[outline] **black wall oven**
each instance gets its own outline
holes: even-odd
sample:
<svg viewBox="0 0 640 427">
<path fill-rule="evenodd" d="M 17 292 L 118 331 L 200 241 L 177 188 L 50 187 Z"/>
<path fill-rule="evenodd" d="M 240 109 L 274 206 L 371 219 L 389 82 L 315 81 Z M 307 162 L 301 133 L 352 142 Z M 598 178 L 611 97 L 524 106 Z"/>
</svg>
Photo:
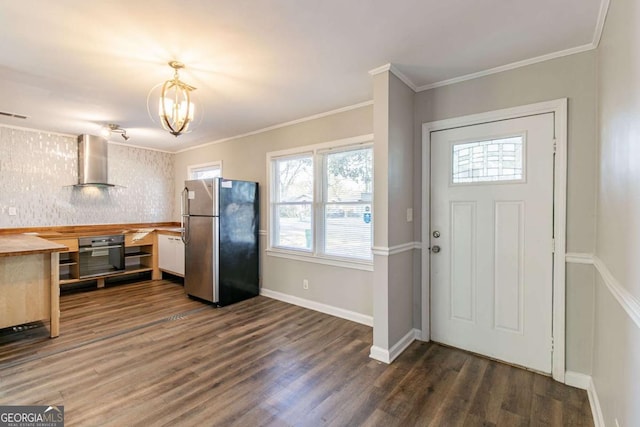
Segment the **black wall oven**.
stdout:
<svg viewBox="0 0 640 427">
<path fill-rule="evenodd" d="M 125 255 L 124 235 L 99 236 L 79 238 L 78 242 L 79 246 L 79 278 L 85 278 L 123 271 L 125 270 L 124 253 Z"/>
</svg>

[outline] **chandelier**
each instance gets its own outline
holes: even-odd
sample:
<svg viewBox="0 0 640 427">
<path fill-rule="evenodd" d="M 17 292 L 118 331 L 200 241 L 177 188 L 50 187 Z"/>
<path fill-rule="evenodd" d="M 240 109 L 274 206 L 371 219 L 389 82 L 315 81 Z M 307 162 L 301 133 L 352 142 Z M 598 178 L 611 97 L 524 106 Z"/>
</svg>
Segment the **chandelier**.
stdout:
<svg viewBox="0 0 640 427">
<path fill-rule="evenodd" d="M 162 86 L 159 102 L 158 111 L 162 127 L 176 137 L 187 132 L 194 117 L 195 107 L 191 99 L 191 91 L 197 89 L 181 81 L 179 77 L 179 70 L 184 68 L 184 64 L 178 61 L 172 61 L 168 63 L 174 70 L 174 75 L 173 79 L 167 80 Z"/>
</svg>

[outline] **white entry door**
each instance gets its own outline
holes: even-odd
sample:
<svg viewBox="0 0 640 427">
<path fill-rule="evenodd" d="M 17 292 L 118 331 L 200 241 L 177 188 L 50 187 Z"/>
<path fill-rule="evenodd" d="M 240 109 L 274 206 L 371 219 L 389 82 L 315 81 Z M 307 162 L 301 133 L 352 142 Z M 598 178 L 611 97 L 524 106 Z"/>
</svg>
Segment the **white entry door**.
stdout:
<svg viewBox="0 0 640 427">
<path fill-rule="evenodd" d="M 552 357 L 553 193 L 553 145 L 554 117 L 549 113 L 433 132 L 431 136 L 431 196 L 430 259 L 432 340 L 547 373 L 551 373 Z"/>
</svg>

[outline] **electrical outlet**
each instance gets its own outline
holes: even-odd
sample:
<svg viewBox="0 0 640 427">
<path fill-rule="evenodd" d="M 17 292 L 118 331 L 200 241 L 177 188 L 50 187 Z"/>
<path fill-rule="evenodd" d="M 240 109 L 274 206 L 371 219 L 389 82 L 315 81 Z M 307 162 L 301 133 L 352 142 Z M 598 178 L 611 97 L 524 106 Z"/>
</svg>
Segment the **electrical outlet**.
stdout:
<svg viewBox="0 0 640 427">
<path fill-rule="evenodd" d="M 308 290 L 309 288 L 309 281 L 306 279 L 304 279 L 303 282 L 303 289 Z"/>
<path fill-rule="evenodd" d="M 406 214 L 406 218 L 407 222 L 412 222 L 413 220 L 413 210 L 412 208 L 408 208 Z"/>
<path fill-rule="evenodd" d="M 17 211 L 16 207 L 9 207 L 8 210 L 8 215 L 11 216 L 15 216 L 17 215 Z"/>
</svg>

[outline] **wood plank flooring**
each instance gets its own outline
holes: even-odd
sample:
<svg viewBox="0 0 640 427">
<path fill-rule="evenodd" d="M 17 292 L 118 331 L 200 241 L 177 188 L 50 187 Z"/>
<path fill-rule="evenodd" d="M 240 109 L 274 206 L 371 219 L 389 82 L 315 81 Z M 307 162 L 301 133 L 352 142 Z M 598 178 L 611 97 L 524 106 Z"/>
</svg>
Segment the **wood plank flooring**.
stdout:
<svg viewBox="0 0 640 427">
<path fill-rule="evenodd" d="M 20 331 L 0 330 L 0 405 L 44 404 L 64 405 L 66 426 L 473 426 L 566 425 L 593 426 L 586 393 L 543 376 L 433 343 L 414 342 L 391 366 L 369 359 L 372 328 L 260 296 L 225 308 L 216 308 L 185 298 L 181 284 L 165 280 L 109 287 L 100 290 L 64 295 L 61 299 L 61 337 L 49 340 L 46 325 L 38 324 Z"/>
</svg>

